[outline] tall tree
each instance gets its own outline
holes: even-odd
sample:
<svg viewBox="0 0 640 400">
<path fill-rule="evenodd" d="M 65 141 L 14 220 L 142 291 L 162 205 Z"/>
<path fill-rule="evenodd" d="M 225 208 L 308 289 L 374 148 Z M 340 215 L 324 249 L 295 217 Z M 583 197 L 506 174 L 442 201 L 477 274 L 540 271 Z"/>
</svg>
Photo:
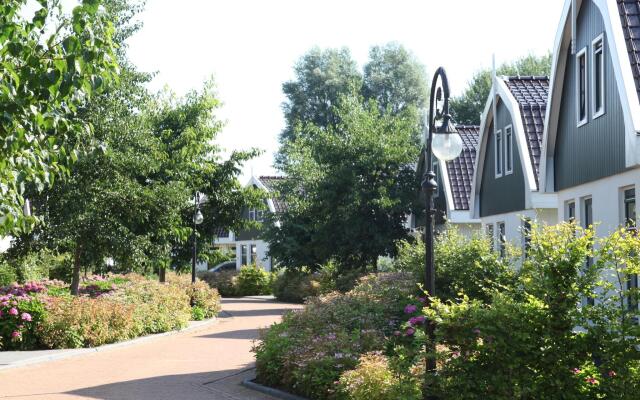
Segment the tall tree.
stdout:
<svg viewBox="0 0 640 400">
<path fill-rule="evenodd" d="M 284 83 L 282 88 L 287 100 L 283 105 L 286 126 L 281 135 L 281 142 L 287 142 L 295 139 L 297 130 L 295 128 L 297 123 L 310 122 L 318 126 L 326 126 L 336 122 L 335 117 L 330 110 L 336 104 L 341 96 L 359 93 L 362 86 L 362 77 L 350 52 L 347 48 L 322 50 L 318 48 L 313 48 L 300 59 L 294 68 L 295 74 L 295 79 Z"/>
<path fill-rule="evenodd" d="M 265 233 L 270 243 L 270 254 L 285 266 L 294 268 L 306 265 L 312 268 L 330 260 L 336 260 L 342 269 L 362 269 L 376 263 L 378 256 L 393 253 L 397 241 L 406 237 L 407 231 L 403 224 L 412 207 L 415 196 L 415 174 L 412 165 L 417 158 L 419 148 L 415 140 L 416 116 L 414 107 L 395 114 L 389 113 L 383 114 L 375 101 L 363 102 L 360 97 L 350 96 L 342 99 L 332 110 L 339 122 L 325 127 L 309 122 L 301 126 L 301 133 L 289 149 L 289 162 L 283 171 L 288 177 L 281 188 L 289 207 L 280 220 L 281 224 L 271 224 Z"/>
<path fill-rule="evenodd" d="M 113 28 L 106 13 L 100 10 L 100 0 L 83 0 L 70 17 L 63 16 L 57 0 L 37 0 L 37 9 L 31 18 L 24 18 L 22 13 L 28 0 L 5 0 L 0 7 L 0 108 L 2 112 L 0 119 L 0 235 L 13 231 L 27 231 L 34 221 L 23 216 L 22 209 L 25 188 L 32 184 L 40 191 L 66 172 L 76 156 L 72 143 L 78 138 L 89 134 L 91 126 L 78 117 L 78 110 L 95 90 L 99 90 L 112 78 L 117 66 L 113 53 L 112 35 Z"/>
<path fill-rule="evenodd" d="M 491 79 L 492 71 L 488 68 L 475 73 L 464 93 L 460 96 L 452 99 L 451 104 L 452 114 L 457 123 L 479 125 L 486 101 L 491 89 Z M 543 56 L 528 55 L 513 62 L 504 64 L 495 69 L 498 76 L 503 75 L 511 76 L 522 75 L 549 76 L 551 68 L 551 52 Z"/>
<path fill-rule="evenodd" d="M 383 46 L 375 46 L 370 49 L 369 56 L 369 61 L 364 68 L 364 80 L 362 92 L 365 99 L 374 99 L 383 111 L 387 109 L 391 112 L 398 113 L 409 107 L 422 108 L 426 106 L 428 95 L 427 91 L 428 87 L 425 68 L 409 50 L 397 43 L 390 43 Z"/>
</svg>

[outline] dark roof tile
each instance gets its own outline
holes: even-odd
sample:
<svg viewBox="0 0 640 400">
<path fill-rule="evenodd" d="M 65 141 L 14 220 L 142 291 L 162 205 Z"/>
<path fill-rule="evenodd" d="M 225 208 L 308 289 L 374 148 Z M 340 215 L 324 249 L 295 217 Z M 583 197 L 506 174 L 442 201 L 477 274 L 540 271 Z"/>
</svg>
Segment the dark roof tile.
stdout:
<svg viewBox="0 0 640 400">
<path fill-rule="evenodd" d="M 453 201 L 455 210 L 468 210 L 475 164 L 476 152 L 479 136 L 479 126 L 457 125 L 456 127 L 463 141 L 463 150 L 459 157 L 451 161 L 447 161 L 446 164 Z"/>
<path fill-rule="evenodd" d="M 638 97 L 640 100 L 640 0 L 617 0 L 618 7 L 629 59 L 634 77 Z"/>
<path fill-rule="evenodd" d="M 283 181 L 285 178 L 281 176 L 260 176 L 258 179 L 266 188 L 269 192 L 275 192 L 276 196 L 271 196 L 271 199 L 273 202 L 276 213 L 280 213 L 286 211 L 287 207 L 286 203 L 278 193 L 278 183 Z"/>
</svg>

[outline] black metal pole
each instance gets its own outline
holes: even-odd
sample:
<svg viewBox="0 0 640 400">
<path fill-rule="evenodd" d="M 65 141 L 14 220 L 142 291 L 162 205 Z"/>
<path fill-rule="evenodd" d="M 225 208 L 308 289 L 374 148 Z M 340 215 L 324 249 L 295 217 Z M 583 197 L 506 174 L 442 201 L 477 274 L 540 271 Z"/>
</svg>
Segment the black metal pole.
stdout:
<svg viewBox="0 0 640 400">
<path fill-rule="evenodd" d="M 198 208 L 198 192 L 194 197 L 194 209 L 193 222 L 194 226 L 193 235 L 193 254 L 191 274 L 191 282 L 194 283 L 196 282 L 196 268 L 197 246 L 197 237 L 196 233 L 197 227 L 196 219 Z"/>
<path fill-rule="evenodd" d="M 432 197 L 437 189 L 436 177 L 432 167 L 433 156 L 432 151 L 433 134 L 435 130 L 435 120 L 448 115 L 449 89 L 446 75 L 444 70 L 441 66 L 436 72 L 432 81 L 430 97 L 430 105 L 428 119 L 428 133 L 425 145 L 425 172 L 423 176 L 422 188 L 425 194 L 425 288 L 428 295 L 426 304 L 428 308 L 431 304 L 431 297 L 435 295 L 434 231 L 434 222 L 435 210 Z M 425 361 L 426 371 L 423 398 L 427 400 L 437 400 L 435 396 L 430 393 L 429 386 L 429 377 L 436 375 L 435 338 L 435 323 L 430 320 L 425 323 L 426 340 L 425 347 L 426 356 Z M 436 101 L 441 101 L 444 96 L 443 110 L 436 110 Z M 441 91 L 437 84 L 440 78 L 442 82 Z"/>
</svg>

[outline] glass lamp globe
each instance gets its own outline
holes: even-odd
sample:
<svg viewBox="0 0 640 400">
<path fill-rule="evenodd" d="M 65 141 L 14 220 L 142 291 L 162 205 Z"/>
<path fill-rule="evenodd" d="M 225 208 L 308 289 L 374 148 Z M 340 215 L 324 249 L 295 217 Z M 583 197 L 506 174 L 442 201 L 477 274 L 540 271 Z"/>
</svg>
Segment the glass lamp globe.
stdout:
<svg viewBox="0 0 640 400">
<path fill-rule="evenodd" d="M 445 116 L 445 120 L 443 124 L 433 135 L 432 150 L 435 156 L 439 159 L 445 161 L 449 161 L 458 157 L 462 151 L 463 145 L 462 139 L 455 128 L 450 119 Z"/>
<path fill-rule="evenodd" d="M 198 225 L 202 223 L 204 219 L 203 215 L 199 209 L 194 217 L 194 221 L 196 225 Z"/>
</svg>

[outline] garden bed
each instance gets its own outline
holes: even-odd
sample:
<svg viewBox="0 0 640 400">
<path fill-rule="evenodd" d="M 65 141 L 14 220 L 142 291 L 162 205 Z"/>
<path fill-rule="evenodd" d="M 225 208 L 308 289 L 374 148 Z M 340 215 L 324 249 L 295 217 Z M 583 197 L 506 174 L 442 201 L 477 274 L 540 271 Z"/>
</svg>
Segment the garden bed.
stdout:
<svg viewBox="0 0 640 400">
<path fill-rule="evenodd" d="M 161 283 L 136 274 L 123 275 L 95 276 L 84 279 L 78 296 L 71 296 L 67 283 L 59 281 L 44 280 L 21 285 L 15 284 L 0 288 L 0 350 L 25 350 L 94 347 L 147 335 L 182 329 L 192 320 L 201 320 L 214 317 L 220 309 L 220 295 L 201 280 L 192 285 L 186 276 L 170 275 L 167 283 Z"/>
</svg>

